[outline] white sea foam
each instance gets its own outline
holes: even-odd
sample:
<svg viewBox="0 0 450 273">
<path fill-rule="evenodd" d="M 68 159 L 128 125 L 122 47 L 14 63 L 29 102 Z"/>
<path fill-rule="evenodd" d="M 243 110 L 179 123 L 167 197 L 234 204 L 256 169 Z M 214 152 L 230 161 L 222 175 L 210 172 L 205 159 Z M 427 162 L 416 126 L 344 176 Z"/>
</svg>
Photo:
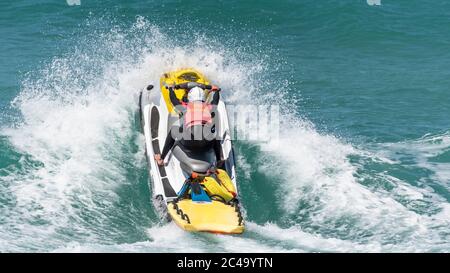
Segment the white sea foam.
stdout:
<svg viewBox="0 0 450 273">
<path fill-rule="evenodd" d="M 66 0 L 67 4 L 70 6 L 72 6 L 77 5 L 77 6 L 81 5 L 81 0 Z"/>
<path fill-rule="evenodd" d="M 377 6 L 381 5 L 381 0 L 367 0 L 367 4 L 371 6 L 377 5 Z"/>
<path fill-rule="evenodd" d="M 416 166 L 429 170 L 433 172 L 433 180 L 443 186 L 450 190 L 450 160 L 433 160 L 445 154 L 450 152 L 450 132 L 446 132 L 441 134 L 429 134 L 419 139 L 403 141 L 396 143 L 386 143 L 380 145 L 388 156 L 396 160 L 401 162 L 401 159 L 406 156 L 411 156 L 414 160 Z"/>
<path fill-rule="evenodd" d="M 329 135 L 318 133 L 308 122 L 290 120 L 282 131 L 280 141 L 284 145 L 275 145 L 271 152 L 264 154 L 261 159 L 260 172 L 270 174 L 274 177 L 284 177 L 279 185 L 283 192 L 277 197 L 283 200 L 284 210 L 289 219 L 302 219 L 303 226 L 319 230 L 328 238 L 340 238 L 356 243 L 359 248 L 351 244 L 341 244 L 337 247 L 318 246 L 321 251 L 431 251 L 447 251 L 449 246 L 445 236 L 445 228 L 450 222 L 450 218 L 444 213 L 430 216 L 417 213 L 400 200 L 407 198 L 412 201 L 422 200 L 426 196 L 431 196 L 429 199 L 438 210 L 447 211 L 448 202 L 428 188 L 415 187 L 393 176 L 383 173 L 371 174 L 371 179 L 378 178 L 392 184 L 393 190 L 388 192 L 373 190 L 369 187 L 362 185 L 357 173 L 362 166 L 350 162 L 349 156 L 360 156 L 386 164 L 392 163 L 396 160 L 377 159 L 376 155 L 355 148 Z M 292 233 L 298 232 L 294 226 L 284 231 L 287 237 L 296 238 Z M 445 145 L 441 143 L 440 148 L 434 147 L 441 152 Z M 270 143 L 268 143 L 264 150 L 270 151 Z M 442 178 L 446 173 L 440 173 Z M 370 238 L 367 242 L 364 238 Z"/>
</svg>

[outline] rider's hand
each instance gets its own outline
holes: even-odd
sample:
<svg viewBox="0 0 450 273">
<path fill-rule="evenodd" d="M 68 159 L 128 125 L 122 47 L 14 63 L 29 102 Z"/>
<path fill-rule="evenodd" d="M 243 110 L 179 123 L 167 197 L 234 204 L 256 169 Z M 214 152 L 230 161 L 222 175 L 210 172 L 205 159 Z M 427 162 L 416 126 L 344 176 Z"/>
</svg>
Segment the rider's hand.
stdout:
<svg viewBox="0 0 450 273">
<path fill-rule="evenodd" d="M 159 154 L 155 154 L 154 157 L 155 160 L 159 166 L 162 166 L 164 164 L 164 160 L 162 158 L 161 160 L 161 155 Z"/>
<path fill-rule="evenodd" d="M 211 91 L 221 91 L 221 90 L 218 86 L 212 85 L 211 87 Z"/>
</svg>

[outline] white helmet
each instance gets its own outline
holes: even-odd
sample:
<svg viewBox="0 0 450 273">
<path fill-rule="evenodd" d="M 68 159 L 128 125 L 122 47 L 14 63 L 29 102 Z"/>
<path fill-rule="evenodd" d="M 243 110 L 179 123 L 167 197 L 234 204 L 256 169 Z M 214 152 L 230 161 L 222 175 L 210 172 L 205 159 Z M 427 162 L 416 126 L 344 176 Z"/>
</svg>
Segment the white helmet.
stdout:
<svg viewBox="0 0 450 273">
<path fill-rule="evenodd" d="M 201 101 L 206 101 L 206 98 L 205 93 L 203 89 L 199 87 L 195 87 L 191 89 L 190 89 L 188 93 L 188 101 L 190 102 L 194 102 L 198 101 L 203 102 Z"/>
</svg>

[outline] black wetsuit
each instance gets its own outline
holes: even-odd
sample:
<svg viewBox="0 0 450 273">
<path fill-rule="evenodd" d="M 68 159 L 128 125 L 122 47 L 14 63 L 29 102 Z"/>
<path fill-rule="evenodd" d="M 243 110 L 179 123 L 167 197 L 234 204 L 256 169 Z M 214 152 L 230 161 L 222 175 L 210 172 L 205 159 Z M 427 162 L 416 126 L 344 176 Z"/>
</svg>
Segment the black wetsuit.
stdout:
<svg viewBox="0 0 450 273">
<path fill-rule="evenodd" d="M 182 148 L 194 151 L 206 151 L 212 148 L 214 149 L 217 161 L 220 161 L 222 158 L 222 152 L 220 140 L 215 139 L 211 140 L 191 140 L 177 139 L 180 144 Z M 174 146 L 176 139 L 174 139 L 172 134 L 172 130 L 180 130 L 178 131 L 181 135 L 183 132 L 183 124 L 181 128 L 177 126 L 172 126 L 167 135 L 161 157 L 163 160 L 173 146 Z M 177 98 L 173 88 L 169 88 L 169 97 L 173 105 L 179 112 L 182 119 L 187 109 Z M 214 106 L 218 105 L 220 98 L 220 93 L 217 91 L 213 93 L 213 97 L 210 104 Z M 212 85 L 206 85 L 195 83 L 200 88 L 209 90 L 212 89 Z M 174 87 L 181 89 L 187 89 L 190 87 L 188 82 Z M 214 109 L 211 114 L 214 119 L 215 114 Z"/>
</svg>

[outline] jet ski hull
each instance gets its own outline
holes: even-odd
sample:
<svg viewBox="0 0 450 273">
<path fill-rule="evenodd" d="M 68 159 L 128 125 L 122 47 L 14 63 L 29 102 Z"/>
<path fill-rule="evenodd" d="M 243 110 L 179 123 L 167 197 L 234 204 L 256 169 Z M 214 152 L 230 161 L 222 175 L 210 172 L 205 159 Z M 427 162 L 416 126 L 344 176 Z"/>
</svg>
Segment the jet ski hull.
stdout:
<svg viewBox="0 0 450 273">
<path fill-rule="evenodd" d="M 159 88 L 155 86 L 152 90 L 143 90 L 139 98 L 142 130 L 145 138 L 145 145 L 151 180 L 150 182 L 154 205 L 164 218 L 173 220 L 178 226 L 187 231 L 198 231 L 229 234 L 243 233 L 244 225 L 238 202 L 222 202 L 214 200 L 208 203 L 200 203 L 187 199 L 180 200 L 178 195 L 186 180 L 186 175 L 180 167 L 180 162 L 170 151 L 166 158 L 165 166 L 158 166 L 153 155 L 161 153 L 170 127 L 175 124 L 179 123 L 179 118 L 176 114 L 170 102 L 166 85 L 178 84 L 189 81 L 194 81 L 206 84 L 210 83 L 200 72 L 190 69 L 182 69 L 176 71 L 164 73 L 161 78 Z M 218 119 L 217 134 L 222 136 L 221 145 L 225 161 L 225 169 L 233 185 L 237 188 L 236 181 L 234 155 L 231 140 L 228 118 L 224 102 L 220 101 L 218 107 Z M 180 100 L 184 94 L 177 89 L 177 96 Z M 187 215 L 189 222 L 184 219 L 183 215 Z M 180 214 L 180 209 L 185 214 Z"/>
</svg>

